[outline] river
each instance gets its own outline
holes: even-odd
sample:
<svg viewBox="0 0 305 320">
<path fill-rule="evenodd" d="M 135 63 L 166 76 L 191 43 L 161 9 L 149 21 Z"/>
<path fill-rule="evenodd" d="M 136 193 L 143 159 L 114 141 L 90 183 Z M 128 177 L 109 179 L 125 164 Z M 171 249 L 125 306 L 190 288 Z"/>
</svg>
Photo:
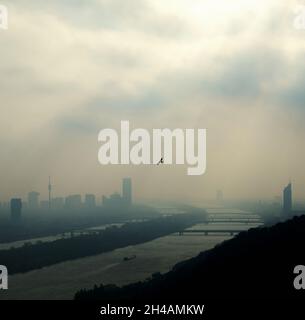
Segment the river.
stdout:
<svg viewBox="0 0 305 320">
<path fill-rule="evenodd" d="M 158 271 L 162 273 L 169 271 L 175 264 L 181 261 L 195 256 L 201 252 L 212 248 L 217 244 L 231 238 L 230 234 L 206 235 L 194 233 L 181 236 L 174 234 L 170 235 L 145 243 L 115 250 L 111 252 L 61 263 L 23 274 L 14 275 L 9 277 L 9 290 L 0 292 L 0 299 L 72 299 L 76 291 L 82 288 L 91 288 L 96 284 L 113 284 L 122 285 L 146 279 L 153 273 Z M 247 229 L 253 226 L 244 224 L 238 226 L 238 228 Z M 136 258 L 128 261 L 124 261 L 124 257 L 128 257 L 136 255 Z M 232 224 L 224 226 L 225 230 L 229 227 L 236 228 L 236 224 Z M 194 228 L 201 228 L 200 224 Z M 212 223 L 208 228 L 212 227 Z"/>
</svg>

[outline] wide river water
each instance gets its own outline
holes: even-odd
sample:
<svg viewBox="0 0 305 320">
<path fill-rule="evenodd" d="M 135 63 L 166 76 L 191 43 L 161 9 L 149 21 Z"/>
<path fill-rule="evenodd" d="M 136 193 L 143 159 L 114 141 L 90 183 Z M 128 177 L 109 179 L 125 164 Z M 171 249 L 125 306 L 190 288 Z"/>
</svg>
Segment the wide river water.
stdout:
<svg viewBox="0 0 305 320">
<path fill-rule="evenodd" d="M 128 247 L 115 250 L 111 252 L 61 263 L 51 266 L 25 273 L 9 276 L 9 289 L 5 291 L 0 291 L 0 299 L 72 299 L 75 293 L 82 288 L 91 288 L 96 284 L 113 284 L 121 285 L 145 279 L 155 272 L 159 272 L 163 273 L 168 271 L 177 263 L 195 256 L 201 252 L 212 248 L 217 244 L 231 238 L 229 234 L 210 235 L 206 236 L 202 234 L 187 234 L 180 236 L 177 234 L 173 234 L 142 244 Z M 227 229 L 232 228 L 247 229 L 256 225 L 236 224 L 231 223 L 230 226 L 222 226 Z M 135 254 L 136 258 L 128 261 L 124 261 L 124 257 L 130 257 Z M 217 229 L 222 225 L 217 224 Z M 202 227 L 197 224 L 196 228 Z"/>
</svg>

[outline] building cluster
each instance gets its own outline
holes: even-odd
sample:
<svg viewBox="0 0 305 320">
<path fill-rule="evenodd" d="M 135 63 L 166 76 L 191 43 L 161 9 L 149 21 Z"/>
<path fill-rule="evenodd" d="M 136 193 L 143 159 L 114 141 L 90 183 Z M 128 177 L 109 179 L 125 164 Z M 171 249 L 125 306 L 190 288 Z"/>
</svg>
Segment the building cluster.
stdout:
<svg viewBox="0 0 305 320">
<path fill-rule="evenodd" d="M 108 197 L 103 196 L 103 201 L 102 199 L 103 206 L 109 207 L 126 206 L 130 206 L 132 202 L 132 190 L 131 179 L 129 178 L 125 178 L 123 179 L 122 188 L 122 197 L 119 193 L 115 193 Z"/>
<path fill-rule="evenodd" d="M 70 195 L 65 198 L 61 197 L 52 198 L 51 193 L 52 187 L 50 181 L 48 186 L 49 194 L 49 200 L 39 201 L 39 194 L 40 193 L 33 191 L 28 194 L 28 202 L 24 204 L 20 198 L 14 198 L 10 200 L 11 219 L 15 221 L 20 219 L 21 217 L 22 208 L 27 208 L 32 210 L 45 209 L 93 209 L 97 207 L 96 198 L 94 194 L 86 194 L 83 201 L 82 196 L 78 194 L 74 195 Z M 124 178 L 122 182 L 122 195 L 118 193 L 114 193 L 108 197 L 104 196 L 102 198 L 102 207 L 112 208 L 127 207 L 132 205 L 132 183 L 130 178 Z M 282 203 L 283 203 L 282 210 L 283 214 L 287 217 L 291 216 L 293 212 L 292 189 L 292 184 L 290 183 L 284 188 L 283 192 Z M 216 198 L 218 202 L 223 202 L 223 193 L 219 189 Z"/>
<path fill-rule="evenodd" d="M 70 195 L 64 198 L 60 197 L 52 198 L 51 193 L 52 187 L 50 181 L 49 182 L 48 188 L 49 192 L 49 199 L 41 201 L 39 200 L 40 192 L 33 191 L 28 194 L 27 202 L 23 203 L 20 198 L 15 198 L 11 199 L 10 204 L 11 219 L 15 221 L 20 220 L 22 212 L 24 208 L 32 210 L 47 209 L 86 209 L 86 210 L 95 208 L 98 206 L 95 194 L 86 194 L 83 201 L 81 194 Z M 118 193 L 113 194 L 108 197 L 102 196 L 102 205 L 105 207 L 127 207 L 132 205 L 132 185 L 131 178 L 124 178 L 122 182 L 122 196 Z"/>
</svg>

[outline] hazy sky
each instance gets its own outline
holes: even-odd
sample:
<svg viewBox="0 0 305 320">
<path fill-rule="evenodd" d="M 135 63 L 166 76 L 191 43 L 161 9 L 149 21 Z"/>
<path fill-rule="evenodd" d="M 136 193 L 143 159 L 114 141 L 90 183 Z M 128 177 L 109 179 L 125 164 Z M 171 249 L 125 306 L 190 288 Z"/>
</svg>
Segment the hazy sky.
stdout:
<svg viewBox="0 0 305 320">
<path fill-rule="evenodd" d="M 56 0 L 51 1 L 25 0 L 0 0 L 9 10 L 9 27 L 7 31 L 0 30 L 0 152 L 0 201 L 15 196 L 25 196 L 28 191 L 36 190 L 46 197 L 48 175 L 53 176 L 54 196 L 90 192 L 99 196 L 120 190 L 121 178 L 128 175 L 133 178 L 135 197 L 139 199 L 152 198 L 193 199 L 214 198 L 216 189 L 222 189 L 226 198 L 266 198 L 280 195 L 282 186 L 292 179 L 296 197 L 305 198 L 305 150 L 304 146 L 305 128 L 305 30 L 294 29 L 295 7 L 302 1 L 254 0 Z M 191 177 L 186 175 L 186 166 L 101 166 L 97 159 L 99 144 L 97 140 L 99 130 L 108 127 L 118 128 L 121 120 L 129 120 L 133 128 L 207 128 L 208 150 L 207 174 Z"/>
</svg>

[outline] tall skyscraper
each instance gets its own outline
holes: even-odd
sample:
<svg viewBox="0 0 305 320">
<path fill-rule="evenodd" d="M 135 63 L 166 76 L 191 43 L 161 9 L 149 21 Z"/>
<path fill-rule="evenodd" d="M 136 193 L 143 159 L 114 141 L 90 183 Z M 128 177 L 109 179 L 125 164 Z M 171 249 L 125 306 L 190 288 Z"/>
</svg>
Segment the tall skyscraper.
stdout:
<svg viewBox="0 0 305 320">
<path fill-rule="evenodd" d="M 286 214 L 290 214 L 292 210 L 292 184 L 290 183 L 284 188 L 283 193 L 283 212 Z"/>
<path fill-rule="evenodd" d="M 51 191 L 52 189 L 50 175 L 49 177 L 48 191 L 49 193 L 49 208 L 51 208 Z"/>
<path fill-rule="evenodd" d="M 130 206 L 132 203 L 132 187 L 131 178 L 124 178 L 122 184 L 122 196 L 124 203 L 128 206 Z"/>
<path fill-rule="evenodd" d="M 34 191 L 33 191 L 28 194 L 28 207 L 31 209 L 38 209 L 39 205 L 39 193 Z"/>
<path fill-rule="evenodd" d="M 13 198 L 15 199 L 11 199 L 10 205 L 11 213 L 11 218 L 13 221 L 17 221 L 20 220 L 21 216 L 22 203 L 21 199 L 17 198 Z"/>
</svg>

